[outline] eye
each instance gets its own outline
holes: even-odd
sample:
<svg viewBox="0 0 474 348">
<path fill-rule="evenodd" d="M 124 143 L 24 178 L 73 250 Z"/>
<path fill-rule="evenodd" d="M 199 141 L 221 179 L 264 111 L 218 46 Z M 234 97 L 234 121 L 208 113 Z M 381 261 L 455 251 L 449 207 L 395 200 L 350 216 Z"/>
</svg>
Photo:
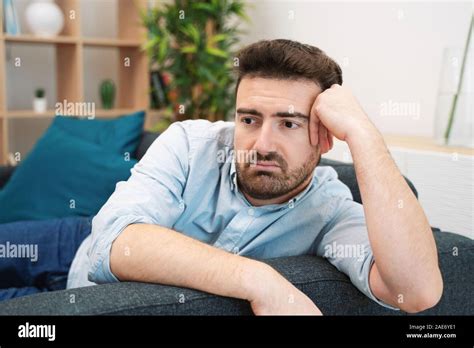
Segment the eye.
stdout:
<svg viewBox="0 0 474 348">
<path fill-rule="evenodd" d="M 299 128 L 299 125 L 291 121 L 284 121 L 283 123 L 284 127 L 288 128 L 289 129 L 295 129 Z"/>
<path fill-rule="evenodd" d="M 252 121 L 256 121 L 250 117 L 242 117 L 241 120 L 241 122 L 247 125 L 253 124 L 252 123 Z"/>
</svg>

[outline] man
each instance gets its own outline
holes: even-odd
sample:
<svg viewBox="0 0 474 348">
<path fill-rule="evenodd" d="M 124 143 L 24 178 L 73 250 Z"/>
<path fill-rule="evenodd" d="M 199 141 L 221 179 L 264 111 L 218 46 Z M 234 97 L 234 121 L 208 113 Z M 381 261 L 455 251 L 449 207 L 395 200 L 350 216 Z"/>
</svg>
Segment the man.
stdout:
<svg viewBox="0 0 474 348">
<path fill-rule="evenodd" d="M 92 233 L 81 246 L 73 262 L 67 287 L 85 286 L 91 282 L 140 281 L 188 287 L 220 295 L 249 300 L 255 314 L 321 314 L 316 304 L 273 269 L 257 259 L 304 254 L 312 254 L 325 257 L 341 271 L 347 274 L 357 288 L 375 301 L 390 308 L 416 312 L 432 307 L 440 300 L 443 287 L 434 239 L 424 212 L 394 163 L 381 136 L 348 89 L 342 86 L 342 74 L 339 66 L 318 48 L 287 40 L 258 41 L 238 53 L 238 75 L 235 122 L 211 122 L 198 120 L 175 123 L 154 142 L 144 157 L 134 168 L 130 180 L 118 184 L 115 192 L 93 220 Z M 347 143 L 351 151 L 364 206 L 353 201 L 349 189 L 337 179 L 337 173 L 331 167 L 317 167 L 320 157 L 333 146 L 333 136 Z M 339 245 L 345 250 L 359 250 L 358 255 L 335 252 Z"/>
</svg>

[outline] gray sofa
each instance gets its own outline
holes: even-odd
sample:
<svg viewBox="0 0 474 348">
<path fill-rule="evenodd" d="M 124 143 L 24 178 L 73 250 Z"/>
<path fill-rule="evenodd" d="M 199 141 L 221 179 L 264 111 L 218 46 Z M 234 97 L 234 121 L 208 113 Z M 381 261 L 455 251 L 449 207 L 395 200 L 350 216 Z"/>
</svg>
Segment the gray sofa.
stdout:
<svg viewBox="0 0 474 348">
<path fill-rule="evenodd" d="M 37 294 L 0 302 L 0 315 L 247 315 L 252 313 L 249 305 L 246 301 L 218 296 L 190 289 L 154 284 L 124 282 L 120 283 L 99 285 L 77 289 L 63 290 Z M 311 298 L 325 315 L 407 315 L 407 313 L 387 309 L 370 300 L 353 286 L 348 278 L 324 259 L 313 256 L 297 256 L 274 259 L 265 261 Z M 440 266 L 444 281 L 444 292 L 441 300 L 437 306 L 418 315 L 474 315 L 474 241 L 468 238 L 432 227 L 438 249 Z M 355 201 L 361 202 L 353 165 L 324 159 L 320 165 L 333 167 L 338 173 L 340 180 L 350 188 Z M 158 134 L 145 132 L 135 156 L 139 160 Z M 0 188 L 7 182 L 14 169 L 10 167 L 0 167 Z M 406 179 L 416 196 L 416 189 L 410 181 Z"/>
</svg>

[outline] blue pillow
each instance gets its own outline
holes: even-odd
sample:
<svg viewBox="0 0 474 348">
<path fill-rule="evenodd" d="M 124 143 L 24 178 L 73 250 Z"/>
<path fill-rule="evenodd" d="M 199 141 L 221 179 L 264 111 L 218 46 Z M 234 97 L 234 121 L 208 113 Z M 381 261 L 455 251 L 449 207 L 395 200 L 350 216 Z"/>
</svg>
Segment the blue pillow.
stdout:
<svg viewBox="0 0 474 348">
<path fill-rule="evenodd" d="M 49 129 L 54 129 L 58 128 L 63 130 L 70 134 L 116 152 L 116 153 L 123 154 L 127 152 L 131 155 L 133 155 L 140 141 L 142 135 L 145 115 L 145 111 L 140 111 L 135 113 L 112 119 L 94 119 L 90 120 L 85 118 L 80 118 L 68 116 L 56 116 Z"/>
<path fill-rule="evenodd" d="M 70 216 L 90 216 L 96 214 L 115 189 L 116 183 L 129 178 L 130 172 L 136 161 L 118 153 L 117 149 L 104 147 L 73 135 L 57 127 L 51 127 L 39 140 L 32 151 L 16 170 L 0 194 L 0 223 L 12 222 L 22 220 L 35 220 L 55 218 Z M 99 135 L 96 139 L 103 139 Z"/>
</svg>

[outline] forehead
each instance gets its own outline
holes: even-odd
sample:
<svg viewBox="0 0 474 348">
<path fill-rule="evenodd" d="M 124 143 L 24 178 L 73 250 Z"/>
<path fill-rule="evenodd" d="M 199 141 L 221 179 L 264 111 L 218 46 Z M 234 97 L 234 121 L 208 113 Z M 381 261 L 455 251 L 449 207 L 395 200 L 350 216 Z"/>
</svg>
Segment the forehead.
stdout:
<svg viewBox="0 0 474 348">
<path fill-rule="evenodd" d="M 236 100 L 237 107 L 252 107 L 256 109 L 263 108 L 273 109 L 282 107 L 286 109 L 291 105 L 296 109 L 302 109 L 302 111 L 308 111 L 319 93 L 321 93 L 321 88 L 311 81 L 302 79 L 296 80 L 280 80 L 268 78 L 256 77 L 246 77 L 241 80 L 237 93 Z"/>
</svg>

